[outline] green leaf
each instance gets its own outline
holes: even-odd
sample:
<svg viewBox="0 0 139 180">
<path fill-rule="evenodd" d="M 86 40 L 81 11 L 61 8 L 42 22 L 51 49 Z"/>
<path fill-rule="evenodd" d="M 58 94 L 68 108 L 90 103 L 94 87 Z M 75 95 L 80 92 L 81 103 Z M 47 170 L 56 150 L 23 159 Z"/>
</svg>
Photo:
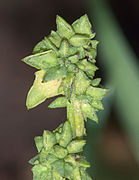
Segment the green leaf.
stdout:
<svg viewBox="0 0 139 180">
<path fill-rule="evenodd" d="M 65 39 L 63 39 L 60 46 L 59 53 L 61 57 L 66 57 L 70 54 L 68 53 L 69 47 L 69 42 Z"/>
<path fill-rule="evenodd" d="M 29 65 L 38 69 L 44 69 L 44 70 L 48 68 L 54 67 L 54 66 L 58 65 L 57 57 L 56 53 L 52 50 L 51 50 L 44 52 L 33 55 L 26 57 L 23 59 L 21 60 L 24 62 Z"/>
<path fill-rule="evenodd" d="M 57 25 L 57 30 L 58 34 L 62 37 L 64 37 L 68 39 L 75 34 L 75 33 L 72 27 L 61 17 L 57 15 L 56 21 Z"/>
<path fill-rule="evenodd" d="M 70 121 L 66 121 L 64 124 L 63 128 L 59 142 L 59 145 L 63 147 L 66 147 L 72 139 L 72 133 L 71 126 L 69 122 Z"/>
<path fill-rule="evenodd" d="M 90 84 L 90 81 L 83 71 L 79 71 L 76 75 L 74 84 L 75 90 L 75 94 L 79 95 L 84 94 Z"/>
<path fill-rule="evenodd" d="M 43 141 L 41 136 L 38 136 L 34 138 L 35 143 L 38 151 L 39 152 L 42 150 L 43 146 Z"/>
<path fill-rule="evenodd" d="M 86 143 L 86 141 L 84 140 L 73 140 L 72 143 L 71 141 L 67 147 L 68 152 L 71 153 L 78 153 L 83 151 L 83 148 Z"/>
<path fill-rule="evenodd" d="M 82 16 L 74 22 L 73 23 L 72 25 L 75 32 L 81 34 L 86 34 L 90 36 L 90 38 L 93 38 L 95 35 L 95 33 L 92 33 L 91 27 L 92 27 L 90 23 L 87 15 L 86 14 Z"/>
<path fill-rule="evenodd" d="M 88 36 L 86 35 L 76 34 L 72 36 L 69 40 L 70 44 L 74 46 L 78 46 L 76 47 L 81 46 L 88 45 L 90 42 L 90 40 Z"/>
<path fill-rule="evenodd" d="M 56 66 L 51 68 L 50 67 L 47 71 L 46 69 L 46 74 L 44 76 L 43 82 L 47 82 L 52 80 L 61 79 L 62 79 L 62 78 L 67 76 L 67 70 L 65 66 L 59 67 L 61 66 Z"/>
<path fill-rule="evenodd" d="M 54 80 L 44 83 L 42 83 L 45 72 L 46 71 L 42 70 L 40 71 L 39 71 L 35 73 L 36 77 L 33 85 L 29 91 L 27 96 L 26 105 L 28 109 L 34 108 L 35 107 L 45 101 L 46 99 L 47 98 L 59 95 L 60 93 L 59 94 L 58 90 L 61 84 L 61 80 Z"/>
<path fill-rule="evenodd" d="M 53 31 L 51 31 L 51 33 L 48 37 L 48 38 L 58 49 L 60 46 L 61 42 L 61 38 L 57 32 Z"/>
<path fill-rule="evenodd" d="M 56 139 L 54 133 L 47 130 L 44 130 L 43 135 L 43 145 L 45 149 L 46 150 L 51 149 L 56 143 Z"/>
<path fill-rule="evenodd" d="M 98 86 L 100 84 L 101 80 L 101 78 L 95 78 L 97 79 L 93 79 L 91 83 L 92 86 Z"/>
<path fill-rule="evenodd" d="M 102 100 L 103 97 L 107 94 L 109 90 L 108 89 L 104 89 L 90 86 L 90 88 L 89 86 L 86 92 L 86 94 L 91 96 L 95 99 Z"/>
<path fill-rule="evenodd" d="M 51 108 L 62 108 L 67 106 L 67 99 L 64 97 L 59 97 L 53 101 L 48 107 Z"/>
<path fill-rule="evenodd" d="M 68 151 L 64 148 L 58 145 L 55 145 L 52 150 L 51 153 L 57 157 L 57 158 L 62 159 L 66 157 L 68 153 Z"/>
</svg>

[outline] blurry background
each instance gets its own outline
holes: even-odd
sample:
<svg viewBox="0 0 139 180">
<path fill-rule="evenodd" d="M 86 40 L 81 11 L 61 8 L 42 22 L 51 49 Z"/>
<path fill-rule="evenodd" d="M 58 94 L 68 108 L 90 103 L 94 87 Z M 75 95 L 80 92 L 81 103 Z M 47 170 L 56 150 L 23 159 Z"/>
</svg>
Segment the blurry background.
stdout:
<svg viewBox="0 0 139 180">
<path fill-rule="evenodd" d="M 63 17 L 70 23 L 71 23 L 82 15 L 87 13 L 93 25 L 93 29 L 98 33 L 96 37 L 100 42 L 98 53 L 97 64 L 100 69 L 96 76 L 103 77 L 102 84 L 106 87 L 111 89 L 110 93 L 104 100 L 104 104 L 105 110 L 99 114 L 100 123 L 97 125 L 89 120 L 86 125 L 89 137 L 85 153 L 92 166 L 88 172 L 97 180 L 139 180 L 139 85 L 138 57 L 139 47 L 139 0 L 108 0 L 107 3 L 103 0 L 72 0 L 68 1 L 62 0 L 11 0 L 0 0 L 0 93 L 0 180 L 32 180 L 31 166 L 27 163 L 36 153 L 36 149 L 33 141 L 34 136 L 41 135 L 44 129 L 54 130 L 66 117 L 65 109 L 52 110 L 47 107 L 51 100 L 49 100 L 32 110 L 28 111 L 25 106 L 26 95 L 33 82 L 35 69 L 28 66 L 20 61 L 20 59 L 30 54 L 35 44 L 41 40 L 44 36 L 49 34 L 51 30 L 56 28 L 55 23 L 55 18 L 57 14 Z"/>
</svg>

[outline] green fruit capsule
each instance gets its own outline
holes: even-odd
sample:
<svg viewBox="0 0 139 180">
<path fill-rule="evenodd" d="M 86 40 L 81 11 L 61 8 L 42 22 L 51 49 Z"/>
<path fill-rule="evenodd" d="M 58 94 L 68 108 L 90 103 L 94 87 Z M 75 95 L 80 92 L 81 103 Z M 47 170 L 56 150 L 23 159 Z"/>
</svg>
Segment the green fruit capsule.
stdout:
<svg viewBox="0 0 139 180">
<path fill-rule="evenodd" d="M 42 150 L 43 146 L 43 140 L 41 136 L 38 136 L 34 138 L 35 143 L 38 151 L 39 152 Z"/>
<path fill-rule="evenodd" d="M 84 136 L 84 120 L 82 112 L 81 107 L 80 101 L 76 100 L 73 100 L 73 109 L 75 121 L 75 125 L 76 129 L 75 130 L 77 138 L 78 137 L 80 137 Z"/>
<path fill-rule="evenodd" d="M 73 180 L 78 180 L 76 179 L 81 180 L 82 180 L 79 168 L 77 167 L 76 167 L 73 172 Z"/>
<path fill-rule="evenodd" d="M 91 82 L 91 85 L 94 86 L 99 86 L 100 82 L 101 82 L 101 78 L 95 78 L 97 79 L 93 79 Z"/>
<path fill-rule="evenodd" d="M 62 37 L 64 37 L 68 39 L 75 34 L 75 33 L 72 27 L 70 26 L 72 25 L 70 25 L 61 17 L 57 15 L 56 21 L 57 25 L 57 30 L 58 34 Z"/>
<path fill-rule="evenodd" d="M 53 101 L 48 107 L 51 108 L 62 108 L 67 106 L 67 99 L 64 97 L 59 97 Z"/>
<path fill-rule="evenodd" d="M 90 84 L 90 81 L 83 71 L 80 71 L 76 74 L 74 86 L 75 88 L 75 94 L 79 95 L 84 94 Z"/>
<path fill-rule="evenodd" d="M 92 40 L 91 42 L 92 48 L 96 49 L 98 44 L 99 44 L 99 41 L 95 40 Z"/>
<path fill-rule="evenodd" d="M 68 57 L 69 53 L 68 55 L 69 46 L 69 42 L 65 39 L 63 39 L 60 46 L 59 53 L 61 57 Z"/>
<path fill-rule="evenodd" d="M 79 158 L 77 158 L 76 163 L 79 164 L 77 165 L 85 168 L 89 168 L 90 167 L 90 163 L 86 161 L 84 157 L 83 156 L 79 156 Z"/>
<path fill-rule="evenodd" d="M 47 130 L 46 129 L 43 133 L 43 145 L 45 150 L 51 149 L 56 143 L 56 139 L 54 133 Z"/>
<path fill-rule="evenodd" d="M 52 80 L 61 79 L 67 76 L 67 70 L 65 66 L 59 67 L 61 66 L 56 66 L 51 68 L 50 67 L 47 71 L 46 69 L 46 74 L 44 76 L 43 82 L 47 82 Z"/>
<path fill-rule="evenodd" d="M 35 73 L 36 77 L 32 87 L 30 89 L 27 96 L 26 105 L 28 109 L 34 108 L 35 107 L 45 101 L 47 98 L 59 95 L 60 94 L 61 94 L 58 90 L 61 84 L 62 80 L 54 80 L 44 83 L 42 83 L 44 76 L 45 73 L 47 73 L 43 70 L 39 71 Z"/>
<path fill-rule="evenodd" d="M 59 145 L 63 147 L 66 147 L 72 139 L 72 133 L 71 126 L 69 122 L 70 121 L 66 121 L 64 124 L 63 128 L 59 142 Z"/>
<path fill-rule="evenodd" d="M 46 176 L 48 180 L 50 180 L 51 177 L 52 179 L 51 175 L 51 171 L 49 171 L 49 169 L 47 167 L 40 164 L 36 165 L 32 168 L 33 175 L 33 179 L 36 180 L 46 180 Z"/>
<path fill-rule="evenodd" d="M 29 65 L 38 69 L 42 69 L 44 70 L 48 68 L 54 67 L 54 66 L 58 65 L 57 56 L 55 52 L 51 50 L 44 52 L 33 55 L 26 57 L 23 59 L 21 60 L 24 62 Z"/>
<path fill-rule="evenodd" d="M 77 46 L 81 46 L 88 45 L 90 42 L 90 40 L 88 36 L 87 35 L 75 34 L 75 35 L 71 37 L 69 41 L 71 45 L 75 46 L 79 47 Z"/>
<path fill-rule="evenodd" d="M 86 143 L 86 141 L 84 140 L 73 140 L 72 143 L 71 141 L 67 147 L 68 152 L 71 153 L 78 153 L 83 151 L 83 148 Z"/>
<path fill-rule="evenodd" d="M 102 102 L 99 100 L 96 99 L 92 100 L 92 101 L 91 105 L 95 108 L 100 110 L 104 110 L 104 108 Z"/>
<path fill-rule="evenodd" d="M 108 90 L 106 89 L 99 88 L 90 86 L 90 88 L 89 86 L 86 92 L 86 94 L 91 96 L 95 99 L 102 100 L 102 99 L 108 92 Z"/>
<path fill-rule="evenodd" d="M 55 180 L 64 180 L 66 179 L 61 176 L 60 175 L 57 171 L 53 170 L 52 174 L 53 176 L 54 177 L 51 179 Z"/>
<path fill-rule="evenodd" d="M 85 120 L 87 120 L 87 118 L 91 119 L 96 122 L 98 123 L 98 119 L 96 114 L 94 108 L 93 109 L 89 103 L 86 103 L 82 102 L 81 105 L 82 103 L 81 107 Z"/>
<path fill-rule="evenodd" d="M 48 38 L 58 49 L 60 46 L 61 42 L 61 38 L 57 32 L 53 31 L 51 31 L 51 33 L 48 37 Z"/>
<path fill-rule="evenodd" d="M 34 54 L 43 52 L 48 50 L 47 47 L 46 42 L 47 41 L 43 40 L 38 43 L 37 44 L 34 48 L 33 51 Z"/>
<path fill-rule="evenodd" d="M 96 35 L 93 33 L 92 34 L 91 25 L 89 21 L 88 17 L 86 14 L 82 16 L 74 22 L 73 22 L 72 26 L 75 32 L 81 34 L 85 34 L 90 36 L 90 38 L 92 38 Z"/>
<path fill-rule="evenodd" d="M 57 158 L 62 159 L 66 157 L 68 153 L 68 151 L 64 148 L 58 145 L 55 145 L 52 150 L 51 153 L 57 157 Z"/>
<path fill-rule="evenodd" d="M 68 60 L 72 63 L 76 63 L 80 60 L 79 59 L 78 55 L 75 55 L 68 57 Z"/>
</svg>

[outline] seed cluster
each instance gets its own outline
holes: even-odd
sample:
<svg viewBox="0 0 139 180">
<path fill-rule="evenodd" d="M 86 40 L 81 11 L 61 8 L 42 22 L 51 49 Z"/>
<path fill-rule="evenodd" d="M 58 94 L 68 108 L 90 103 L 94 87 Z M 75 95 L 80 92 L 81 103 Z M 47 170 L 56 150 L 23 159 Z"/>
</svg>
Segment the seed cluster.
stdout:
<svg viewBox="0 0 139 180">
<path fill-rule="evenodd" d="M 34 108 L 48 98 L 61 95 L 50 104 L 48 108 L 54 108 L 67 107 L 67 121 L 52 132 L 48 131 L 44 131 L 43 136 L 35 138 L 36 145 L 38 150 L 38 155 L 29 162 L 35 166 L 33 168 L 34 180 L 62 180 L 64 179 L 75 180 L 79 179 L 84 180 L 91 180 L 91 177 L 86 173 L 86 169 L 90 165 L 81 154 L 83 147 L 86 143 L 83 137 L 86 133 L 84 122 L 89 118 L 98 123 L 98 119 L 96 113 L 99 110 L 103 110 L 103 105 L 101 101 L 108 91 L 108 90 L 99 87 L 101 79 L 99 78 L 94 78 L 96 69 L 97 71 L 98 69 L 95 64 L 96 50 L 98 41 L 94 40 L 95 34 L 91 30 L 92 28 L 87 15 L 84 15 L 70 25 L 62 18 L 58 15 L 56 20 L 57 26 L 57 31 L 51 31 L 50 35 L 46 37 L 34 47 L 33 53 L 34 54 L 23 59 L 24 62 L 40 70 L 35 73 L 35 81 L 28 94 L 26 104 L 28 109 Z"/>
</svg>

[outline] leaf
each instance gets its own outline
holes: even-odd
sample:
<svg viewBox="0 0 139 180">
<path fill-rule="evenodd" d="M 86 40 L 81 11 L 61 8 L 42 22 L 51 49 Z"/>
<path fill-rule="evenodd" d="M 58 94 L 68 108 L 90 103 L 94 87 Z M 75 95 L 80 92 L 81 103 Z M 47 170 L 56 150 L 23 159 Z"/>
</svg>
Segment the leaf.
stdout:
<svg viewBox="0 0 139 180">
<path fill-rule="evenodd" d="M 89 86 L 86 92 L 86 94 L 91 96 L 95 99 L 102 100 L 103 97 L 107 94 L 109 90 L 108 89 L 104 89 L 90 86 L 90 88 Z"/>
<path fill-rule="evenodd" d="M 81 46 L 88 45 L 90 42 L 90 40 L 88 36 L 86 35 L 76 34 L 72 36 L 69 40 L 70 44 L 74 46 L 78 46 L 76 47 Z"/>
<path fill-rule="evenodd" d="M 51 68 L 50 67 L 47 71 L 46 69 L 46 74 L 44 75 L 43 82 L 47 82 L 52 80 L 61 79 L 62 79 L 62 78 L 67 76 L 67 70 L 65 66 L 56 66 Z"/>
<path fill-rule="evenodd" d="M 54 80 L 44 83 L 42 83 L 42 82 L 45 72 L 46 71 L 43 70 L 39 71 L 35 73 L 36 77 L 33 85 L 29 91 L 27 96 L 26 105 L 28 109 L 34 108 L 35 107 L 45 101 L 46 99 L 47 98 L 59 95 L 61 93 L 58 93 L 58 89 L 61 84 L 61 80 Z"/>
<path fill-rule="evenodd" d="M 93 38 L 95 35 L 95 33 L 92 33 L 91 27 L 92 27 L 90 23 L 87 15 L 86 14 L 82 16 L 74 22 L 73 22 L 72 26 L 75 32 L 81 34 L 86 34 L 90 36 L 90 38 Z"/>
<path fill-rule="evenodd" d="M 56 21 L 57 25 L 57 30 L 58 34 L 62 37 L 64 37 L 68 39 L 75 34 L 75 33 L 72 27 L 70 26 L 72 25 L 70 25 L 61 17 L 57 15 Z"/>
<path fill-rule="evenodd" d="M 57 32 L 53 31 L 51 31 L 51 33 L 48 37 L 48 38 L 58 49 L 60 46 L 61 42 L 61 38 Z"/>
<path fill-rule="evenodd" d="M 90 81 L 84 73 L 83 71 L 79 71 L 76 75 L 74 84 L 75 90 L 75 94 L 79 95 L 84 94 L 90 84 Z"/>
<path fill-rule="evenodd" d="M 67 106 L 67 99 L 64 97 L 59 97 L 53 101 L 48 107 L 51 108 L 62 108 Z"/>
<path fill-rule="evenodd" d="M 71 153 L 78 153 L 83 151 L 83 148 L 86 143 L 86 141 L 84 140 L 73 140 L 72 143 L 71 141 L 67 147 L 68 152 Z"/>
<path fill-rule="evenodd" d="M 45 69 L 53 67 L 57 65 L 58 65 L 57 58 L 57 56 L 55 52 L 51 50 L 44 52 L 33 55 L 26 57 L 23 59 L 21 60 L 24 62 L 29 65 L 38 69 Z"/>
<path fill-rule="evenodd" d="M 64 124 L 63 129 L 61 135 L 61 137 L 59 141 L 59 145 L 63 147 L 66 147 L 72 139 L 72 133 L 71 126 L 69 122 L 70 121 L 66 121 Z"/>
</svg>

